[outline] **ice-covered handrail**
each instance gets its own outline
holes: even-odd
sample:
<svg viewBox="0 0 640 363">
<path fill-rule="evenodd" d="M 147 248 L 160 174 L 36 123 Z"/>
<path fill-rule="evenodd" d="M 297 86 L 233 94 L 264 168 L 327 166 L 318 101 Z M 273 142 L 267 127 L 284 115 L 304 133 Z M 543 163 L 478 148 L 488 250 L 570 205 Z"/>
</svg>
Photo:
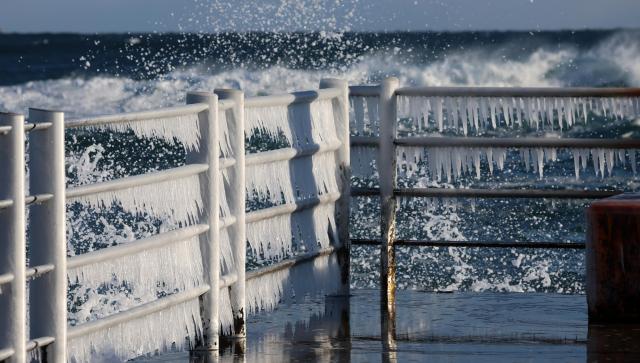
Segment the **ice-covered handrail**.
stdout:
<svg viewBox="0 0 640 363">
<path fill-rule="evenodd" d="M 435 198 L 539 198 L 562 199 L 599 199 L 614 196 L 622 193 L 618 191 L 580 190 L 570 190 L 562 189 L 558 190 L 542 189 L 458 189 L 436 188 L 398 188 L 394 190 L 394 195 L 399 196 L 403 196 Z M 352 196 L 376 196 L 380 194 L 380 188 L 352 188 Z"/>
<path fill-rule="evenodd" d="M 261 96 L 246 98 L 245 103 L 245 108 L 258 108 L 262 107 L 285 106 L 302 103 L 309 103 L 320 100 L 326 100 L 338 97 L 341 95 L 341 90 L 329 88 L 331 89 L 324 89 L 309 91 L 294 92 L 287 94 L 277 95 Z"/>
<path fill-rule="evenodd" d="M 13 205 L 13 201 L 11 200 L 0 200 L 0 209 L 2 209 L 10 207 Z"/>
<path fill-rule="evenodd" d="M 337 250 L 332 246 L 316 251 L 307 253 L 288 259 L 279 262 L 275 264 L 263 267 L 247 272 L 247 281 L 288 269 L 300 264 L 313 261 L 317 258 L 329 255 Z"/>
<path fill-rule="evenodd" d="M 48 273 L 54 270 L 55 266 L 52 264 L 44 264 L 42 265 L 32 266 L 28 268 L 27 267 L 26 274 L 25 274 L 27 278 L 36 278 Z"/>
<path fill-rule="evenodd" d="M 46 337 L 42 337 L 36 338 L 29 340 L 26 344 L 26 349 L 27 351 L 31 351 L 36 349 L 45 347 L 51 344 L 55 341 L 55 338 L 47 336 Z"/>
<path fill-rule="evenodd" d="M 182 178 L 199 174 L 208 170 L 208 165 L 204 164 L 192 164 L 175 168 L 157 172 L 127 177 L 104 182 L 97 183 L 74 187 L 67 189 L 66 196 L 69 199 L 105 192 L 110 192 L 129 188 L 137 186 L 152 184 Z"/>
<path fill-rule="evenodd" d="M 291 147 L 249 154 L 246 155 L 245 163 L 247 166 L 263 164 L 281 161 L 287 161 L 299 158 L 327 152 L 333 152 L 339 149 L 342 145 L 342 143 L 336 140 L 337 141 L 326 143 L 305 145 L 304 147 L 296 148 Z"/>
<path fill-rule="evenodd" d="M 0 126 L 0 135 L 4 135 L 9 133 L 10 132 L 11 132 L 12 127 L 10 126 Z"/>
<path fill-rule="evenodd" d="M 133 254 L 152 249 L 160 248 L 169 244 L 179 242 L 204 233 L 209 230 L 209 226 L 205 225 L 195 225 L 163 233 L 129 243 L 106 248 L 99 250 L 86 253 L 68 258 L 67 265 L 68 270 L 92 264 Z"/>
<path fill-rule="evenodd" d="M 193 104 L 146 111 L 125 113 L 87 118 L 76 119 L 72 119 L 65 122 L 65 129 L 92 126 L 102 126 L 117 123 L 128 123 L 137 121 L 141 121 L 176 117 L 196 114 L 208 109 L 208 104 Z"/>
<path fill-rule="evenodd" d="M 640 96 L 640 88 L 580 88 L 558 87 L 403 87 L 396 90 L 395 94 L 399 96 L 448 97 L 635 97 Z"/>
<path fill-rule="evenodd" d="M 281 205 L 250 212 L 246 213 L 246 223 L 248 224 L 253 223 L 283 215 L 293 214 L 293 213 L 318 206 L 324 204 L 332 203 L 340 198 L 340 193 L 331 193 L 329 194 L 321 195 L 315 198 L 310 198 L 298 201 L 294 203 L 289 203 Z"/>
<path fill-rule="evenodd" d="M 0 349 L 0 361 L 3 361 L 13 356 L 15 352 L 16 351 L 12 348 L 7 348 L 3 349 Z"/>
<path fill-rule="evenodd" d="M 14 280 L 14 275 L 11 273 L 3 273 L 5 274 L 0 274 L 0 285 L 8 283 Z"/>
<path fill-rule="evenodd" d="M 203 285 L 186 291 L 179 292 L 133 308 L 107 317 L 71 327 L 68 329 L 67 340 L 78 338 L 96 331 L 105 329 L 138 318 L 155 313 L 179 304 L 199 297 L 207 292 L 211 288 L 207 285 Z"/>
</svg>

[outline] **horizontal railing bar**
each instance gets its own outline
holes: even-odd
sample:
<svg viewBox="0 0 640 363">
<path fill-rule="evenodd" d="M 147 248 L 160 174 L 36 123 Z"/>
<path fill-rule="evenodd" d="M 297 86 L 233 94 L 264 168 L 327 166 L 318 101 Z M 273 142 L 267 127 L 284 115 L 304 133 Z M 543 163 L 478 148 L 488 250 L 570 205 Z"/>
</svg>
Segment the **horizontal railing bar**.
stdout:
<svg viewBox="0 0 640 363">
<path fill-rule="evenodd" d="M 26 343 L 26 349 L 27 351 L 31 351 L 35 349 L 47 346 L 51 344 L 55 341 L 55 338 L 48 336 L 44 337 L 35 338 L 30 340 Z"/>
<path fill-rule="evenodd" d="M 0 200 L 0 209 L 8 208 L 12 206 L 13 204 L 13 200 Z"/>
<path fill-rule="evenodd" d="M 123 323 L 148 315 L 152 314 L 198 297 L 209 291 L 209 285 L 201 285 L 193 289 L 166 296 L 159 299 L 101 319 L 85 323 L 68 328 L 67 340 L 76 338 Z"/>
<path fill-rule="evenodd" d="M 281 261 L 275 264 L 267 266 L 251 271 L 247 271 L 246 276 L 247 281 L 266 275 L 271 274 L 283 270 L 288 269 L 300 264 L 311 261 L 319 257 L 329 255 L 335 251 L 335 247 L 332 246 L 327 248 L 317 251 L 306 253 L 287 260 Z"/>
<path fill-rule="evenodd" d="M 350 139 L 350 145 L 353 146 L 364 146 L 377 147 L 379 144 L 379 137 L 365 136 L 351 136 Z"/>
<path fill-rule="evenodd" d="M 24 130 L 26 132 L 45 130 L 49 128 L 53 125 L 51 122 L 44 122 L 40 123 L 25 123 Z"/>
<path fill-rule="evenodd" d="M 46 264 L 42 265 L 34 266 L 27 268 L 26 273 L 26 277 L 29 278 L 35 278 L 43 275 L 54 270 L 55 268 L 56 267 L 52 264 Z"/>
<path fill-rule="evenodd" d="M 8 283 L 14 280 L 14 274 L 10 273 L 6 273 L 4 274 L 0 274 L 0 285 Z"/>
<path fill-rule="evenodd" d="M 399 146 L 445 147 L 486 147 L 543 148 L 547 147 L 558 148 L 596 148 L 619 149 L 636 149 L 640 148 L 640 139 L 602 139 L 558 138 L 489 138 L 475 137 L 471 138 L 459 137 L 404 137 L 395 140 L 395 144 Z"/>
<path fill-rule="evenodd" d="M 72 269 L 104 261 L 138 253 L 147 250 L 160 248 L 169 244 L 179 242 L 208 231 L 209 226 L 200 224 L 182 228 L 159 234 L 146 238 L 137 240 L 129 243 L 117 245 L 71 257 L 67 258 L 67 268 Z"/>
<path fill-rule="evenodd" d="M 246 224 L 253 223 L 282 215 L 288 215 L 303 210 L 313 208 L 319 205 L 335 202 L 340 198 L 340 193 L 331 193 L 312 198 L 301 200 L 294 203 L 289 203 L 246 213 Z"/>
<path fill-rule="evenodd" d="M 0 126 L 0 135 L 3 135 L 8 133 L 12 130 L 12 126 Z"/>
<path fill-rule="evenodd" d="M 66 198 L 68 199 L 105 192 L 108 192 L 125 189 L 137 186 L 152 184 L 172 180 L 178 179 L 194 175 L 199 174 L 208 170 L 208 165 L 204 164 L 192 164 L 161 171 L 128 177 L 97 183 L 70 188 L 66 192 Z"/>
<path fill-rule="evenodd" d="M 339 150 L 342 145 L 339 141 L 328 143 L 307 145 L 301 148 L 294 148 L 292 147 L 247 154 L 245 158 L 245 166 L 257 165 L 281 161 L 286 161 L 321 153 L 330 152 Z"/>
<path fill-rule="evenodd" d="M 600 199 L 622 194 L 622 191 L 601 191 L 579 190 L 551 190 L 529 189 L 455 189 L 433 188 L 404 188 L 394 190 L 394 195 L 399 196 L 428 197 L 455 198 L 535 198 L 568 199 Z M 379 188 L 352 188 L 352 196 L 378 196 L 380 193 Z"/>
<path fill-rule="evenodd" d="M 16 351 L 12 348 L 7 348 L 3 349 L 0 349 L 0 362 L 5 360 L 11 357 L 15 352 Z"/>
<path fill-rule="evenodd" d="M 396 90 L 396 95 L 403 96 L 432 96 L 455 97 L 561 97 L 633 97 L 640 96 L 640 88 L 590 88 L 548 87 L 404 87 Z"/>
<path fill-rule="evenodd" d="M 227 228 L 235 224 L 237 220 L 235 216 L 228 216 L 223 218 L 222 218 L 219 223 L 219 227 L 220 229 Z"/>
<path fill-rule="evenodd" d="M 323 89 L 308 91 L 295 92 L 286 94 L 251 97 L 245 99 L 245 107 L 248 108 L 270 107 L 277 106 L 286 106 L 301 103 L 310 103 L 319 100 L 324 100 L 338 97 L 342 94 L 342 90 L 335 88 L 330 88 L 326 89 Z"/>
<path fill-rule="evenodd" d="M 380 86 L 376 85 L 361 85 L 357 86 L 349 86 L 349 96 L 356 97 L 375 97 L 379 96 L 380 90 Z"/>
<path fill-rule="evenodd" d="M 53 194 L 36 194 L 38 195 L 33 195 L 25 197 L 25 204 L 27 205 L 34 204 L 38 204 L 46 202 L 52 199 L 53 198 Z"/>
<path fill-rule="evenodd" d="M 458 247 L 473 248 L 477 247 L 490 248 L 525 248 L 548 249 L 585 249 L 585 243 L 579 242 L 519 242 L 507 241 L 503 242 L 499 241 L 440 241 L 413 240 L 398 239 L 394 243 L 395 246 L 425 247 Z M 380 245 L 380 241 L 373 239 L 351 239 L 351 245 Z"/>
<path fill-rule="evenodd" d="M 234 284 L 237 280 L 237 274 L 235 273 L 230 273 L 220 277 L 219 287 L 220 289 L 224 288 L 229 287 Z"/>
<path fill-rule="evenodd" d="M 222 170 L 233 166 L 237 163 L 236 162 L 235 158 L 220 158 L 219 163 L 219 169 Z"/>
<path fill-rule="evenodd" d="M 494 190 L 486 189 L 452 189 L 430 188 L 416 188 L 414 189 L 398 189 L 394 191 L 395 195 L 400 196 L 429 197 L 466 197 L 489 198 L 546 198 L 569 199 L 597 199 L 610 197 L 623 193 L 620 191 L 601 191 L 579 190 L 550 190 L 528 189 L 498 189 Z"/>
<path fill-rule="evenodd" d="M 88 118 L 69 120 L 65 122 L 65 128 L 74 128 L 92 126 L 100 126 L 113 123 L 117 123 L 141 121 L 156 119 L 161 119 L 196 114 L 209 108 L 208 105 L 203 103 L 198 103 L 181 106 L 138 112 L 125 113 Z"/>
</svg>

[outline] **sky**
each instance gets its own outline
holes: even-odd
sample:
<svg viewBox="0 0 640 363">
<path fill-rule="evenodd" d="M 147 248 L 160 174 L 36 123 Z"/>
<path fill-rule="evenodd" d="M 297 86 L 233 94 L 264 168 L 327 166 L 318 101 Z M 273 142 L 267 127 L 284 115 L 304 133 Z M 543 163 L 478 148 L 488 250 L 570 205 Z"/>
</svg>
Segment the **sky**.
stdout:
<svg viewBox="0 0 640 363">
<path fill-rule="evenodd" d="M 272 31 L 316 30 L 333 31 L 388 31 L 403 30 L 412 31 L 435 30 L 453 31 L 476 30 L 533 30 L 629 28 L 640 28 L 640 0 L 296 0 L 191 0 L 0 0 L 0 30 L 7 32 L 65 32 L 96 33 L 107 32 L 200 31 L 211 32 L 228 30 L 235 31 L 263 30 Z"/>
</svg>

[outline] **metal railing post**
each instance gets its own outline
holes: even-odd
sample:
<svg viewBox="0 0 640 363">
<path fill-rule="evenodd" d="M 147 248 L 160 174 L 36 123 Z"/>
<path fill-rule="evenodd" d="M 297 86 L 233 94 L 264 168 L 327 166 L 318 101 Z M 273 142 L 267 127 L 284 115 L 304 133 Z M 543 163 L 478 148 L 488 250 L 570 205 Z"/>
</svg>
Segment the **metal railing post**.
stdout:
<svg viewBox="0 0 640 363">
<path fill-rule="evenodd" d="M 338 184 L 341 195 L 336 204 L 336 220 L 339 242 L 338 260 L 341 267 L 341 272 L 342 286 L 340 294 L 347 296 L 350 294 L 350 243 L 349 226 L 351 189 L 350 140 L 349 117 L 349 88 L 347 80 L 331 79 L 322 79 L 320 83 L 320 89 L 333 88 L 337 88 L 342 90 L 342 94 L 338 99 L 334 100 L 334 116 L 336 124 L 336 129 L 339 140 L 342 144 L 337 153 L 339 171 Z"/>
<path fill-rule="evenodd" d="M 201 188 L 205 205 L 203 209 L 205 216 L 202 222 L 210 225 L 207 234 L 202 234 L 200 238 L 206 282 L 210 287 L 209 291 L 201 297 L 201 314 L 203 322 L 203 336 L 202 342 L 198 342 L 196 349 L 210 351 L 218 350 L 220 325 L 219 314 L 220 253 L 219 208 L 219 198 L 221 180 L 219 167 L 220 161 L 220 153 L 218 144 L 219 132 L 218 107 L 218 99 L 217 95 L 205 92 L 188 92 L 186 98 L 187 104 L 204 103 L 208 105 L 208 109 L 199 113 L 201 135 L 202 139 L 199 150 L 188 155 L 188 162 L 205 164 L 209 167 L 206 173 L 201 174 Z"/>
<path fill-rule="evenodd" d="M 0 113 L 0 126 L 11 126 L 11 132 L 0 137 L 0 199 L 12 200 L 12 205 L 7 208 L 0 209 L 0 274 L 10 273 L 14 276 L 11 281 L 1 286 L 2 290 L 0 297 L 0 350 L 7 349 L 13 349 L 13 353 L 9 361 L 17 363 L 26 362 L 26 262 L 25 219 L 25 160 L 24 115 L 9 113 Z"/>
<path fill-rule="evenodd" d="M 29 208 L 30 216 L 30 262 L 31 266 L 50 264 L 55 267 L 52 271 L 32 281 L 30 287 L 30 338 L 49 336 L 55 338 L 54 343 L 46 348 L 48 361 L 62 363 L 67 361 L 66 346 L 67 316 L 67 282 L 66 259 L 67 254 L 66 233 L 66 212 L 65 189 L 66 185 L 65 168 L 64 117 L 63 112 L 29 109 L 29 121 L 35 123 L 52 123 L 49 128 L 31 132 L 29 145 L 30 187 L 30 194 L 52 194 L 53 198 L 39 205 L 34 205 Z"/>
<path fill-rule="evenodd" d="M 229 170 L 230 188 L 228 196 L 230 211 L 237 221 L 230 229 L 230 233 L 233 255 L 236 266 L 237 281 L 230 288 L 230 299 L 232 304 L 234 337 L 241 338 L 246 338 L 246 281 L 245 277 L 246 249 L 245 200 L 245 138 L 244 115 L 244 91 L 231 89 L 218 89 L 214 91 L 220 99 L 228 99 L 234 102 L 232 110 L 233 116 L 233 123 L 227 117 L 229 134 L 233 156 L 237 163 Z"/>
<path fill-rule="evenodd" d="M 395 92 L 399 85 L 399 79 L 391 77 L 384 80 L 381 85 L 379 99 L 380 129 L 378 164 L 380 191 L 381 215 L 381 246 L 380 277 L 381 299 L 381 331 L 383 343 L 386 349 L 395 349 L 395 306 L 396 274 L 395 251 L 394 246 L 396 227 L 396 200 L 393 192 L 396 187 L 396 152 L 394 143 L 397 133 L 397 104 Z"/>
</svg>

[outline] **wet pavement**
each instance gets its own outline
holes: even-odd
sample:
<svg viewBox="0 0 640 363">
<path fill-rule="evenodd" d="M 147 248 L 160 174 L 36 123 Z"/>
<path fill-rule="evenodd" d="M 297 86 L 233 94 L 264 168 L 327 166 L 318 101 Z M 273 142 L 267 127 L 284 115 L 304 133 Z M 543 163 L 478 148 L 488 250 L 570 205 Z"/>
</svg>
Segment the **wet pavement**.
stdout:
<svg viewBox="0 0 640 363">
<path fill-rule="evenodd" d="M 247 344 L 227 344 L 218 357 L 189 357 L 188 353 L 168 354 L 150 359 L 156 362 L 199 362 L 210 361 L 233 362 L 452 362 L 536 362 L 559 361 L 563 362 L 640 361 L 640 326 L 589 326 L 587 322 L 586 300 L 584 295 L 570 295 L 526 293 L 431 293 L 415 291 L 398 291 L 397 298 L 396 335 L 397 343 L 395 351 L 386 351 L 380 339 L 379 290 L 354 290 L 350 300 L 338 297 L 312 299 L 299 303 L 281 306 L 274 312 L 260 314 L 249 318 Z"/>
</svg>

